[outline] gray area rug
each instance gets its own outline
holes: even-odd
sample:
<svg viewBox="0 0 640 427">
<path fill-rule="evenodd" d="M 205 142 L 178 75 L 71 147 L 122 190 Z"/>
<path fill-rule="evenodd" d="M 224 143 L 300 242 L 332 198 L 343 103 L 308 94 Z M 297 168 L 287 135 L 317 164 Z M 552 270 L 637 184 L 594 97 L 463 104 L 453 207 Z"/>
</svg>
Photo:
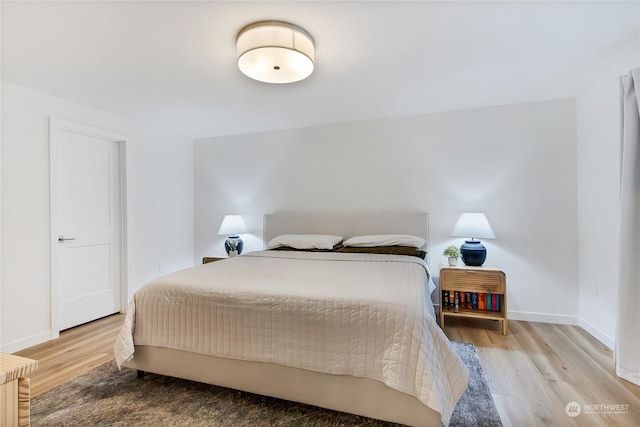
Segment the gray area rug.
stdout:
<svg viewBox="0 0 640 427">
<path fill-rule="evenodd" d="M 136 379 L 136 371 L 129 369 L 117 370 L 114 362 L 109 362 L 85 374 L 64 383 L 32 399 L 31 422 L 33 426 L 249 426 L 370 426 L 389 427 L 398 425 L 362 417 L 323 409 L 316 407 L 195 382 L 152 374 L 148 374 L 141 379 Z M 500 419 L 488 387 L 474 345 L 454 342 L 454 347 L 470 370 L 470 380 L 468 388 L 458 403 L 452 417 L 451 426 L 502 426 Z"/>
</svg>

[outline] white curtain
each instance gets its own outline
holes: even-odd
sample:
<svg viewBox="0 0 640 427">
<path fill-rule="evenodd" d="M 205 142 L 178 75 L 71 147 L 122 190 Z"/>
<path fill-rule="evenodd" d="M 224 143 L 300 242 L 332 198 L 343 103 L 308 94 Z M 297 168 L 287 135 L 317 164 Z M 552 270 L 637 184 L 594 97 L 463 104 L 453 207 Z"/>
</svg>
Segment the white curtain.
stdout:
<svg viewBox="0 0 640 427">
<path fill-rule="evenodd" d="M 620 250 L 617 324 L 615 352 L 616 372 L 618 376 L 640 386 L 640 111 L 639 107 L 640 93 L 640 69 L 636 69 L 621 77 L 620 85 L 621 89 L 622 117 L 621 131 L 622 145 L 620 203 L 621 214 L 620 219 Z"/>
</svg>

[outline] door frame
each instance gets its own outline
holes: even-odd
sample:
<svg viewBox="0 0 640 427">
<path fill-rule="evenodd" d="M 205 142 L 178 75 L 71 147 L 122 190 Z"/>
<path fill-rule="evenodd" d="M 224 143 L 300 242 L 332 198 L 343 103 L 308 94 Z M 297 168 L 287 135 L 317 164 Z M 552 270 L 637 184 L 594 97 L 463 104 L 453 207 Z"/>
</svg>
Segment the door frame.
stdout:
<svg viewBox="0 0 640 427">
<path fill-rule="evenodd" d="M 49 126 L 50 168 L 49 174 L 50 178 L 50 311 L 51 339 L 59 338 L 60 294 L 61 287 L 58 274 L 58 246 L 57 233 L 54 227 L 57 222 L 57 214 L 54 208 L 57 204 L 57 192 L 58 180 L 55 172 L 59 154 L 58 150 L 59 142 L 58 132 L 63 131 L 92 137 L 117 143 L 119 164 L 119 200 L 120 204 L 119 215 L 120 224 L 119 237 L 120 243 L 119 248 L 120 260 L 120 312 L 125 312 L 128 302 L 127 233 L 126 178 L 126 150 L 127 136 L 116 132 L 50 116 Z"/>
</svg>

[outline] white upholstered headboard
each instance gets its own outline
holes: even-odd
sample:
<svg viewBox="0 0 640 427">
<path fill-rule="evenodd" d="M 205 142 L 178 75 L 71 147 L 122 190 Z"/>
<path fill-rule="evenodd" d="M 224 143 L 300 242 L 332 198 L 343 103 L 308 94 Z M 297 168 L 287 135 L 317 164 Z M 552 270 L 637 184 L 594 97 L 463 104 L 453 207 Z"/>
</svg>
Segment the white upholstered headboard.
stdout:
<svg viewBox="0 0 640 427">
<path fill-rule="evenodd" d="M 382 234 L 410 234 L 424 238 L 427 242 L 426 247 L 429 247 L 428 224 L 428 213 L 418 212 L 375 212 L 373 213 L 279 213 L 265 214 L 263 220 L 263 239 L 265 247 L 275 236 L 286 234 L 326 234 L 339 235 L 345 238 L 361 235 Z"/>
</svg>

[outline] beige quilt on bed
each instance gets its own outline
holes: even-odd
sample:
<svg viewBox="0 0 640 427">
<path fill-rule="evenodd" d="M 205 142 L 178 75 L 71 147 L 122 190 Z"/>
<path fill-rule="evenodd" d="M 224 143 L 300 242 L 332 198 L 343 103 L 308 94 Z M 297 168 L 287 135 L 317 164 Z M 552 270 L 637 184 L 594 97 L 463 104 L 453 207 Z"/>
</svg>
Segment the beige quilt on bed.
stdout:
<svg viewBox="0 0 640 427">
<path fill-rule="evenodd" d="M 447 425 L 456 403 L 467 387 L 468 371 L 435 321 L 430 296 L 427 265 L 420 258 L 392 255 L 260 251 L 192 268 L 157 278 L 140 289 L 133 298 L 115 347 L 117 365 L 134 356 L 134 344 L 158 346 L 236 359 L 267 362 L 332 374 L 345 374 L 378 380 L 395 389 L 412 395 L 441 414 L 442 422 Z"/>
</svg>

